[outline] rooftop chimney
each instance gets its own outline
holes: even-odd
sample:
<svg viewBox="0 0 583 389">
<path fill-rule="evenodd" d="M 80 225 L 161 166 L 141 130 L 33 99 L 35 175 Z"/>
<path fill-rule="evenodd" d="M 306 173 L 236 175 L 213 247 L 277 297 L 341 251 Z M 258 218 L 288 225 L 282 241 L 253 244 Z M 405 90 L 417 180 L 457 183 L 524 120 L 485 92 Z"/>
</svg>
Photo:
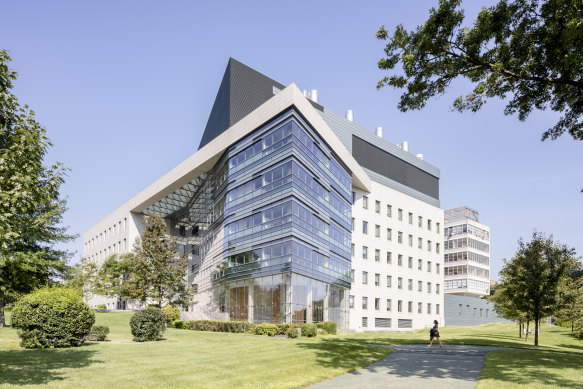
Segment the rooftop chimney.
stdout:
<svg viewBox="0 0 583 389">
<path fill-rule="evenodd" d="M 383 137 L 383 128 L 379 126 L 379 127 L 376 128 L 376 135 L 381 138 Z"/>
<path fill-rule="evenodd" d="M 406 141 L 405 140 L 402 144 L 402 148 L 403 150 L 408 152 L 408 142 Z"/>
<path fill-rule="evenodd" d="M 421 154 L 415 154 L 417 155 L 415 156 L 421 160 L 423 160 L 423 154 L 419 153 Z"/>
<path fill-rule="evenodd" d="M 318 103 L 318 91 L 314 89 L 313 91 L 312 89 L 309 95 L 312 101 L 315 101 L 313 102 Z"/>
</svg>

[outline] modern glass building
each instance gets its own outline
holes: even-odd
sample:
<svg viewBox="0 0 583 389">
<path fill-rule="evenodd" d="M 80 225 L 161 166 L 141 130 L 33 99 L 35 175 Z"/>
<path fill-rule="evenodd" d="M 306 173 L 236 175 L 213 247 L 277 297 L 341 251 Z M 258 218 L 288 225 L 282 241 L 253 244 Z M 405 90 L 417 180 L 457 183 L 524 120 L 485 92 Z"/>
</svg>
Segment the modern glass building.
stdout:
<svg viewBox="0 0 583 389">
<path fill-rule="evenodd" d="M 153 213 L 165 218 L 169 234 L 177 239 L 180 254 L 189 258 L 187 282 L 196 287 L 195 304 L 184 308 L 183 318 L 299 323 L 333 320 L 344 330 L 419 328 L 431 323 L 430 317 L 442 317 L 443 296 L 440 292 L 443 276 L 440 270 L 439 227 L 443 217 L 438 198 L 439 170 L 427 163 L 320 105 L 313 96 L 309 98 L 293 84 L 285 86 L 234 59 L 230 59 L 209 117 L 198 151 L 86 232 L 84 236 L 86 260 L 101 263 L 110 255 L 129 251 L 136 237 L 141 234 L 143 216 Z M 402 221 L 381 215 L 380 206 L 402 208 L 429 221 L 422 226 L 399 225 Z M 380 286 L 380 281 L 393 276 L 429 285 L 423 292 L 410 289 L 396 291 Z M 423 269 L 393 267 L 377 258 L 383 252 L 423 261 Z M 418 248 L 387 240 L 383 234 L 390 229 L 424 243 Z M 136 303 L 95 296 L 89 304 L 107 303 L 109 308 L 134 308 Z M 376 235 L 363 235 L 354 231 L 355 218 L 370 221 Z M 356 286 L 353 274 L 374 274 L 376 285 Z M 377 260 L 367 262 L 355 257 L 355 247 L 368 247 Z M 356 298 L 364 300 L 370 298 L 371 310 L 350 308 Z M 385 301 L 395 300 L 394 312 L 385 311 Z M 370 211 L 361 205 L 362 198 L 371 199 Z M 408 310 L 396 309 L 401 300 L 408 305 Z M 423 309 L 412 311 L 413 302 L 423 304 Z"/>
</svg>

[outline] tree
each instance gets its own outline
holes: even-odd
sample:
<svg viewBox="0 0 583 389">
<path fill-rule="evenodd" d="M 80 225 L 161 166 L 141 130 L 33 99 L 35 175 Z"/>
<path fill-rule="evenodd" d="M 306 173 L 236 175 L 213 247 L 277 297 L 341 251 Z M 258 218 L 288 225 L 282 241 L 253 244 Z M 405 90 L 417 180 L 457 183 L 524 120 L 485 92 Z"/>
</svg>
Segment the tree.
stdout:
<svg viewBox="0 0 583 389">
<path fill-rule="evenodd" d="M 89 262 L 82 258 L 82 262 L 78 263 L 73 266 L 69 266 L 65 272 L 64 279 L 64 286 L 71 289 L 78 291 L 86 303 L 88 301 L 93 293 L 96 286 L 99 267 L 95 263 Z"/>
<path fill-rule="evenodd" d="M 111 297 L 115 296 L 119 296 L 123 298 L 128 298 L 132 295 L 131 282 L 132 274 L 134 267 L 134 256 L 131 252 L 119 255 L 112 255 L 102 264 L 97 273 L 95 285 L 93 289 L 94 293 Z"/>
<path fill-rule="evenodd" d="M 518 251 L 511 261 L 506 261 L 500 273 L 501 279 L 501 285 L 498 292 L 506 300 L 510 300 L 517 311 L 524 315 L 526 319 L 535 321 L 535 345 L 538 346 L 539 328 L 539 323 L 541 319 L 555 312 L 562 307 L 559 293 L 561 284 L 568 276 L 573 269 L 580 265 L 575 256 L 575 250 L 554 242 L 552 236 L 547 237 L 543 234 L 534 232 L 532 241 L 525 243 L 521 238 L 518 243 L 519 247 Z"/>
<path fill-rule="evenodd" d="M 487 300 L 493 303 L 496 314 L 508 320 L 515 321 L 519 324 L 519 337 L 522 337 L 522 323 L 527 322 L 528 318 L 524 313 L 519 310 L 513 298 L 510 298 L 517 292 L 514 290 L 514 285 L 508 282 L 500 282 L 493 287 L 494 292 L 489 297 L 488 295 Z"/>
<path fill-rule="evenodd" d="M 165 222 L 161 217 L 151 214 L 145 217 L 145 230 L 141 237 L 137 238 L 134 247 L 134 262 L 129 287 L 131 296 L 145 302 L 149 300 L 155 301 L 160 308 L 163 304 L 188 305 L 194 292 L 193 287 L 188 287 L 185 279 L 187 270 L 187 259 L 177 253 L 176 241 L 167 235 Z"/>
<path fill-rule="evenodd" d="M 16 96 L 10 92 L 17 74 L 8 67 L 10 59 L 6 51 L 0 51 L 0 328 L 5 325 L 4 306 L 22 294 L 28 293 L 40 286 L 50 283 L 65 270 L 67 253 L 54 247 L 55 243 L 68 241 L 76 237 L 67 234 L 66 228 L 60 226 L 63 214 L 66 209 L 66 201 L 60 198 L 59 188 L 64 181 L 66 170 L 59 162 L 49 167 L 42 164 L 47 151 L 52 144 L 46 135 L 46 131 L 36 120 L 33 112 L 26 105 L 21 108 Z"/>
<path fill-rule="evenodd" d="M 477 112 L 489 98 L 511 98 L 505 108 L 504 114 L 517 114 L 521 121 L 525 120 L 533 110 L 550 109 L 563 115 L 554 126 L 543 133 L 542 139 L 555 139 L 567 131 L 575 140 L 583 140 L 583 23 L 583 4 L 577 0 L 501 0 L 495 5 L 481 10 L 471 27 L 463 27 L 464 11 L 460 8 L 462 0 L 440 0 L 437 9 L 432 8 L 428 19 L 413 31 L 408 31 L 401 25 L 397 26 L 392 36 L 381 26 L 375 37 L 388 42 L 384 50 L 387 55 L 378 62 L 379 69 L 393 71 L 398 63 L 402 64 L 402 73 L 392 72 L 377 83 L 377 88 L 388 86 L 406 90 L 401 96 L 398 108 L 402 111 L 423 108 L 430 98 L 444 94 L 454 79 L 465 78 L 473 84 L 473 90 L 465 96 L 458 97 L 453 104 L 454 110 Z"/>
<path fill-rule="evenodd" d="M 575 322 L 583 318 L 583 288 L 580 288 L 581 280 L 574 280 L 569 277 L 565 277 L 559 286 L 559 304 L 561 308 L 556 312 L 557 318 L 563 322 L 571 322 L 571 330 L 574 331 L 575 327 Z"/>
</svg>

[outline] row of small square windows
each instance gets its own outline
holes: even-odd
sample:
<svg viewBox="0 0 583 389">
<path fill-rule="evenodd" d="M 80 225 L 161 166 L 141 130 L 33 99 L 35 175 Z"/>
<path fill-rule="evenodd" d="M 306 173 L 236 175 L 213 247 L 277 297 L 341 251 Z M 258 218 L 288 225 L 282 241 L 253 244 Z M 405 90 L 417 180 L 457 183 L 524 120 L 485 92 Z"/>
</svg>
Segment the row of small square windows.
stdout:
<svg viewBox="0 0 583 389">
<path fill-rule="evenodd" d="M 123 247 L 122 245 L 122 241 L 113 244 L 113 246 L 110 246 L 103 250 L 101 250 L 97 253 L 89 257 L 93 263 L 97 260 L 103 260 L 110 256 L 114 254 L 118 254 L 121 252 L 128 252 L 127 241 L 124 237 L 123 242 Z"/>
<path fill-rule="evenodd" d="M 95 245 L 104 242 L 108 239 L 122 231 L 122 221 L 117 222 L 111 227 L 103 232 L 91 239 L 87 242 L 85 242 L 85 250 L 95 247 Z M 127 218 L 124 218 L 123 223 L 123 230 L 126 231 L 128 227 L 127 224 Z"/>
<path fill-rule="evenodd" d="M 381 298 L 374 298 L 374 309 L 380 312 L 381 308 Z M 404 312 L 404 300 L 397 300 L 397 312 Z M 387 312 L 392 312 L 392 299 L 386 299 L 386 303 L 385 307 Z M 355 304 L 355 296 L 351 295 L 349 297 L 349 308 L 354 310 Z M 368 310 L 368 297 L 362 297 L 362 310 Z M 413 301 L 407 301 L 407 313 L 413 313 Z M 432 303 L 426 303 L 426 314 L 432 314 Z M 423 314 L 422 309 L 423 303 L 418 301 L 417 308 L 417 314 Z M 440 304 L 435 304 L 435 314 L 440 314 Z"/>
<path fill-rule="evenodd" d="M 381 202 L 377 200 L 375 202 L 375 212 L 381 214 Z M 389 204 L 387 204 L 386 209 L 386 213 L 388 217 L 392 217 L 392 206 Z M 397 211 L 398 220 L 403 222 L 403 209 L 399 208 Z M 363 209 L 368 209 L 368 197 L 363 195 Z M 409 212 L 408 215 L 408 223 L 412 225 L 414 217 L 413 213 Z M 418 215 L 418 226 L 423 229 L 423 217 Z M 432 220 L 427 218 L 427 230 L 432 231 Z M 436 224 L 436 232 L 440 234 L 440 223 L 438 222 L 434 224 Z M 356 198 L 355 192 L 352 192 L 353 200 L 354 205 Z"/>
<path fill-rule="evenodd" d="M 392 264 L 392 252 L 386 251 L 386 264 Z M 362 249 L 363 255 L 363 259 L 366 260 L 368 259 L 368 247 L 364 245 Z M 397 258 L 397 266 L 403 266 L 403 255 L 398 253 Z M 380 263 L 380 255 L 381 251 L 379 249 L 375 249 L 375 261 Z M 418 258 L 417 265 L 417 269 L 422 271 L 423 264 L 423 260 Z M 427 272 L 431 272 L 432 266 L 432 262 L 428 260 L 426 266 Z M 413 268 L 413 257 L 408 257 L 408 268 Z M 435 263 L 436 274 L 440 274 L 440 263 Z M 354 243 L 352 246 L 352 254 L 354 257 Z"/>
<path fill-rule="evenodd" d="M 362 271 L 362 285 L 368 285 L 368 271 Z M 374 283 L 377 288 L 381 286 L 380 278 L 381 278 L 379 273 L 375 273 Z M 392 276 L 387 274 L 386 279 L 386 288 L 392 288 Z M 397 283 L 397 289 L 403 289 L 403 278 L 398 276 Z M 427 281 L 426 293 L 432 293 L 432 283 Z M 408 279 L 408 290 L 412 291 L 414 279 Z M 351 269 L 351 283 L 355 283 L 355 271 Z M 418 281 L 418 292 L 422 292 L 423 286 L 423 281 Z M 435 293 L 440 295 L 440 284 L 435 284 Z"/>
<path fill-rule="evenodd" d="M 391 242 L 393 239 L 392 229 L 387 227 L 386 232 L 386 239 Z M 380 238 L 381 236 L 381 225 L 375 225 L 375 237 Z M 397 243 L 402 244 L 403 242 L 403 232 L 398 230 L 397 239 Z M 363 220 L 363 234 L 368 234 L 368 222 Z M 408 237 L 408 246 L 413 247 L 413 243 L 414 239 L 413 235 L 409 234 Z M 432 251 L 432 241 L 427 239 L 426 243 L 426 247 L 427 251 Z M 423 247 L 423 239 L 420 237 L 418 237 L 417 248 L 422 249 Z M 435 243 L 435 249 L 436 253 L 440 253 L 440 243 Z M 355 229 L 355 220 L 356 219 L 352 218 L 352 231 L 356 230 Z"/>
</svg>

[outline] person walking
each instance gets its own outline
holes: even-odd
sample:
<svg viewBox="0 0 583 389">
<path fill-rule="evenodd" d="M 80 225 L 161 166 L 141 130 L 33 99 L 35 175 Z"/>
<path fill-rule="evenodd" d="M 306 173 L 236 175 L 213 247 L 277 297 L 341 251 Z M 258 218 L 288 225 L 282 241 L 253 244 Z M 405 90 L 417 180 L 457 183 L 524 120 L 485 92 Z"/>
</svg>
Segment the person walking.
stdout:
<svg viewBox="0 0 583 389">
<path fill-rule="evenodd" d="M 430 331 L 430 342 L 428 346 L 426 347 L 430 348 L 431 347 L 435 337 L 436 337 L 442 349 L 443 345 L 440 339 L 438 328 L 438 321 L 436 320 L 434 320 L 434 325 L 432 329 Z"/>
</svg>

